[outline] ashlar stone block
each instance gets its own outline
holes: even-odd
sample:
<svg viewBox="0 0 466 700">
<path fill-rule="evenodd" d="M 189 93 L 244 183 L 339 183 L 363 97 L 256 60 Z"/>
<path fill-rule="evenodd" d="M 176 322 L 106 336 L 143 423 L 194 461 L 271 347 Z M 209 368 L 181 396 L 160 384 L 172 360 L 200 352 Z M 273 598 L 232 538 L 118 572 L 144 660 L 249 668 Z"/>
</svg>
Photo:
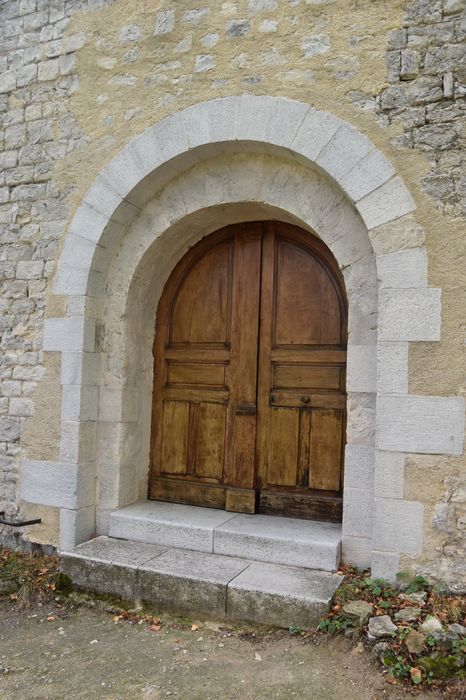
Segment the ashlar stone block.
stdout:
<svg viewBox="0 0 466 700">
<path fill-rule="evenodd" d="M 344 476 L 345 482 L 345 488 L 357 488 L 370 489 L 374 481 L 375 459 L 375 451 L 374 447 L 359 445 L 347 444 L 345 451 L 345 471 Z"/>
<path fill-rule="evenodd" d="M 364 136 L 356 129 L 348 125 L 342 125 L 335 133 L 330 140 L 323 148 L 316 159 L 316 163 L 338 183 L 356 164 L 374 148 L 371 141 Z"/>
<path fill-rule="evenodd" d="M 31 460 L 23 460 L 21 468 L 21 484 L 20 497 L 27 502 L 66 508 L 73 510 L 89 506 L 93 503 L 94 493 L 95 465 L 91 463 L 83 464 L 76 464 Z"/>
<path fill-rule="evenodd" d="M 370 537 L 359 537 L 343 534 L 342 541 L 342 561 L 345 563 L 349 563 L 361 569 L 365 569 L 369 567 L 371 559 L 371 554 L 372 542 Z"/>
<path fill-rule="evenodd" d="M 303 159 L 307 159 L 314 162 L 320 152 L 330 140 L 337 130 L 343 123 L 340 119 L 326 112 L 311 109 L 304 119 L 292 144 L 292 150 L 296 151 Z"/>
<path fill-rule="evenodd" d="M 372 530 L 373 506 L 373 490 L 369 488 L 359 488 L 345 487 L 343 498 L 344 505 L 343 512 L 343 521 L 342 528 L 343 536 L 370 537 Z"/>
<path fill-rule="evenodd" d="M 78 385 L 64 385 L 62 392 L 62 421 L 94 421 L 97 419 L 98 407 L 98 387 L 94 386 Z"/>
<path fill-rule="evenodd" d="M 354 392 L 367 393 L 375 392 L 376 388 L 377 358 L 377 349 L 375 345 L 349 345 L 347 355 L 347 385 L 348 391 Z"/>
<path fill-rule="evenodd" d="M 368 194 L 382 185 L 386 182 L 395 174 L 395 170 L 391 164 L 378 149 L 374 149 L 369 152 L 351 168 L 351 170 L 339 180 L 341 186 L 352 201 L 357 202 Z"/>
<path fill-rule="evenodd" d="M 406 342 L 384 342 L 380 341 L 377 347 L 377 392 L 380 394 L 408 394 L 408 354 L 409 344 Z"/>
<path fill-rule="evenodd" d="M 389 452 L 384 452 L 377 449 L 375 461 L 375 469 L 374 490 L 375 496 L 390 498 L 403 498 L 404 488 L 404 467 L 405 457 L 403 453 Z"/>
<path fill-rule="evenodd" d="M 60 540 L 59 544 L 61 552 L 69 550 L 81 543 L 91 539 L 95 532 L 95 510 L 94 506 L 90 506 L 78 510 L 60 509 Z"/>
<path fill-rule="evenodd" d="M 357 208 L 369 230 L 398 218 L 412 211 L 416 208 L 414 201 L 402 181 L 399 177 L 393 177 L 384 184 L 367 195 L 357 202 Z"/>
<path fill-rule="evenodd" d="M 375 498 L 375 505 L 373 539 L 374 549 L 378 550 L 416 555 L 420 553 L 422 548 L 423 518 L 424 507 L 422 503 L 415 501 L 410 501 L 387 498 Z"/>
<path fill-rule="evenodd" d="M 85 352 L 62 352 L 61 365 L 61 385 L 89 385 L 93 386 L 98 385 L 99 381 L 100 365 L 101 356 L 99 353 Z"/>
<path fill-rule="evenodd" d="M 377 256 L 376 259 L 377 271 L 379 282 L 379 288 L 421 288 L 427 286 L 427 254 L 424 247 L 420 247 Z"/>
<path fill-rule="evenodd" d="M 93 352 L 95 347 L 95 319 L 80 317 L 67 317 L 65 318 L 54 318 L 46 319 L 44 323 L 43 342 L 43 351 L 64 351 L 79 352 L 86 351 Z"/>
<path fill-rule="evenodd" d="M 409 289 L 381 289 L 379 296 L 379 340 L 384 341 L 433 341 L 440 340 L 441 318 L 441 290 L 433 288 L 413 288 Z"/>
<path fill-rule="evenodd" d="M 378 449 L 393 452 L 406 452 L 434 454 L 462 454 L 463 448 L 464 422 L 464 399 L 457 397 L 444 397 L 416 395 L 406 396 L 379 396 L 377 409 L 377 434 L 376 439 Z"/>
</svg>

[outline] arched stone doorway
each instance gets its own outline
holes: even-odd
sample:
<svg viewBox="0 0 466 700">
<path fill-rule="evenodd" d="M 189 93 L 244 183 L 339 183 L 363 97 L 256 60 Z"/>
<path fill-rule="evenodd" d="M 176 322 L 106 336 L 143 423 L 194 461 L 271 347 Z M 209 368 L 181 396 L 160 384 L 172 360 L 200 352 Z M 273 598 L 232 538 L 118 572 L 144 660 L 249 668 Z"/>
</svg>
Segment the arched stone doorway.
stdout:
<svg viewBox="0 0 466 700">
<path fill-rule="evenodd" d="M 232 225 L 207 236 L 184 255 L 168 279 L 158 305 L 154 355 L 154 390 L 149 498 L 251 513 L 258 512 L 337 522 L 341 520 L 344 447 L 345 443 L 347 312 L 343 277 L 329 249 L 315 235 L 279 220 Z"/>
<path fill-rule="evenodd" d="M 315 232 L 329 247 L 344 275 L 349 304 L 347 384 L 348 412 L 343 519 L 343 558 L 360 567 L 372 563 L 374 575 L 394 577 L 401 554 L 418 555 L 422 544 L 423 504 L 403 498 L 404 452 L 457 453 L 461 452 L 461 402 L 451 397 L 409 396 L 407 383 L 408 343 L 418 341 L 434 341 L 440 338 L 440 290 L 427 288 L 425 249 L 417 242 L 409 242 L 409 214 L 416 206 L 391 165 L 366 137 L 338 118 L 293 100 L 247 95 L 210 100 L 174 114 L 133 139 L 103 170 L 86 194 L 67 231 L 55 283 L 55 293 L 65 299 L 65 316 L 45 321 L 43 350 L 62 353 L 62 437 L 59 462 L 23 461 L 22 496 L 26 501 L 60 507 L 61 548 L 66 549 L 96 533 L 106 533 L 111 511 L 146 497 L 152 396 L 152 350 L 155 308 L 170 271 L 191 245 L 222 225 L 260 219 L 278 219 Z"/>
</svg>

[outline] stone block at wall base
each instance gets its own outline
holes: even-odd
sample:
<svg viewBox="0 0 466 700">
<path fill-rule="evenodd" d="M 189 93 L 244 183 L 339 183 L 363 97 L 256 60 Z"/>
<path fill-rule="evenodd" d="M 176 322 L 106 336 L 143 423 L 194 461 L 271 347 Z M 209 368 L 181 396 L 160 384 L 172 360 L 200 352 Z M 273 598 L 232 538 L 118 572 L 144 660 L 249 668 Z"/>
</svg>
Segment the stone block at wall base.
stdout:
<svg viewBox="0 0 466 700">
<path fill-rule="evenodd" d="M 371 547 L 372 545 L 370 537 L 356 537 L 343 535 L 342 540 L 342 559 L 343 563 L 350 564 L 360 569 L 366 569 L 370 566 L 371 560 Z"/>
<path fill-rule="evenodd" d="M 92 505 L 78 510 L 60 509 L 60 551 L 68 551 L 83 542 L 87 541 L 93 537 L 95 533 L 95 509 Z"/>
<path fill-rule="evenodd" d="M 373 550 L 371 560 L 371 574 L 373 579 L 383 579 L 395 583 L 397 579 L 396 576 L 399 570 L 400 557 L 398 553 L 394 552 L 388 552 Z"/>
</svg>

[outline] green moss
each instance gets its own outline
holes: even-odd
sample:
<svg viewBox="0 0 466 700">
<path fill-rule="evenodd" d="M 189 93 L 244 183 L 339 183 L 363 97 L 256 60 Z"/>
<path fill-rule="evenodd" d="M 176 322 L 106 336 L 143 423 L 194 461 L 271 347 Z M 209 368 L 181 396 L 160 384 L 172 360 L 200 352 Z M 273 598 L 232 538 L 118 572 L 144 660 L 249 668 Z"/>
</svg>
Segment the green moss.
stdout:
<svg viewBox="0 0 466 700">
<path fill-rule="evenodd" d="M 417 663 L 421 668 L 425 670 L 427 676 L 436 679 L 447 679 L 456 676 L 460 673 L 463 673 L 464 657 L 462 654 L 457 654 L 448 656 L 434 655 L 420 658 Z"/>
</svg>

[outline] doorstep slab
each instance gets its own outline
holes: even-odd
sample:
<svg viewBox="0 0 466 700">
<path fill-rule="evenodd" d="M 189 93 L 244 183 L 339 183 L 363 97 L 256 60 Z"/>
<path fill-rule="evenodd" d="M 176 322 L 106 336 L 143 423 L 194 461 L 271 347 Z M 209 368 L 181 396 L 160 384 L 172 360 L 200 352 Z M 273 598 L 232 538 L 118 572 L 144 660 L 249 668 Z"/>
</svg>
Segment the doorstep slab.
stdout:
<svg viewBox="0 0 466 700">
<path fill-rule="evenodd" d="M 70 576 L 74 585 L 103 593 L 109 593 L 131 600 L 147 600 L 161 609 L 170 609 L 177 612 L 200 613 L 210 616 L 243 620 L 287 627 L 293 624 L 309 627 L 315 626 L 319 618 L 327 612 L 331 598 L 344 577 L 338 575 L 301 568 L 269 564 L 215 554 L 178 549 L 105 537 L 99 537 L 62 554 L 61 570 Z"/>
<path fill-rule="evenodd" d="M 138 597 L 137 571 L 140 566 L 160 555 L 166 551 L 166 547 L 109 538 L 102 536 L 79 545 L 70 552 L 61 552 L 61 571 L 69 576 L 76 586 L 83 587 L 102 593 L 108 593 L 131 599 Z"/>
<path fill-rule="evenodd" d="M 226 607 L 226 592 L 228 583 L 252 563 L 248 561 L 201 552 L 178 549 L 169 549 L 158 557 L 141 566 L 139 570 L 139 591 L 140 597 L 162 607 L 183 612 L 199 612 L 224 618 Z"/>
<path fill-rule="evenodd" d="M 227 511 L 186 505 L 153 501 L 148 501 L 128 506 L 111 513 L 109 536 L 117 538 L 123 538 L 147 543 L 212 553 L 214 533 L 215 528 L 231 519 L 233 515 Z"/>
<path fill-rule="evenodd" d="M 296 624 L 304 628 L 316 627 L 321 617 L 327 613 L 332 597 L 343 580 L 339 575 L 299 568 L 254 562 L 230 582 L 227 591 L 227 617 L 234 619 L 243 619 L 258 623 L 273 624 L 284 628 Z"/>
<path fill-rule="evenodd" d="M 338 524 L 263 515 L 251 515 L 241 514 L 233 517 L 226 522 L 216 527 L 214 535 L 214 553 L 232 556 L 238 556 L 252 560 L 327 571 L 335 571 L 339 567 L 341 548 L 341 526 Z"/>
</svg>

